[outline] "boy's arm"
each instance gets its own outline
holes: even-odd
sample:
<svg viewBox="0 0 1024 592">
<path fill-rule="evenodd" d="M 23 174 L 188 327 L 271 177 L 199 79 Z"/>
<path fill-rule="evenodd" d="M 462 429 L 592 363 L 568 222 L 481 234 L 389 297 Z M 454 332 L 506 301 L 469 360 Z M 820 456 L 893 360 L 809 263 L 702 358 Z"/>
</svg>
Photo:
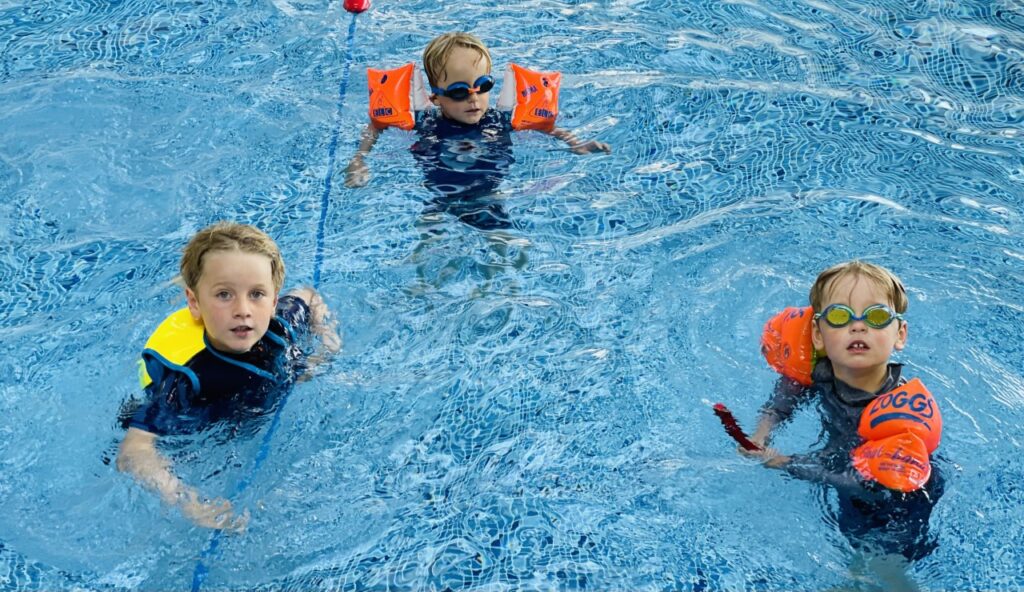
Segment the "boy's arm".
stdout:
<svg viewBox="0 0 1024 592">
<path fill-rule="evenodd" d="M 583 142 L 577 136 L 567 129 L 557 127 L 545 132 L 569 144 L 570 151 L 577 154 L 587 154 L 597 152 L 611 153 L 611 148 L 609 144 L 593 140 Z"/>
<path fill-rule="evenodd" d="M 381 131 L 371 123 L 366 126 L 361 135 L 361 140 L 356 152 L 346 168 L 346 176 L 345 185 L 349 187 L 361 187 L 366 185 L 369 180 L 369 170 L 364 160 L 372 149 L 380 135 Z"/>
<path fill-rule="evenodd" d="M 776 468 L 784 471 L 794 478 L 802 480 L 831 486 L 841 493 L 867 501 L 876 501 L 884 498 L 885 494 L 884 488 L 871 487 L 853 468 L 840 472 L 827 469 L 821 461 L 815 454 L 785 456 L 776 454 L 772 456 L 768 456 L 763 464 L 770 468 Z"/>
<path fill-rule="evenodd" d="M 308 287 L 292 289 L 288 294 L 304 301 L 309 308 L 310 312 L 309 330 L 320 338 L 326 351 L 331 354 L 339 352 L 342 346 L 342 341 L 337 331 L 337 321 L 333 319 L 327 304 L 315 289 Z"/>
<path fill-rule="evenodd" d="M 757 426 L 750 439 L 763 448 L 768 444 L 772 433 L 777 426 L 790 418 L 794 410 L 800 402 L 805 388 L 799 383 L 781 376 L 775 387 L 772 397 L 762 407 Z"/>
<path fill-rule="evenodd" d="M 165 503 L 179 507 L 184 515 L 200 526 L 238 531 L 243 530 L 249 518 L 247 512 L 238 516 L 233 515 L 230 502 L 222 499 L 210 500 L 201 500 L 198 490 L 181 481 L 171 470 L 169 460 L 158 452 L 156 445 L 157 435 L 131 426 L 127 431 L 124 439 L 121 444 L 116 462 L 117 470 L 130 474 L 140 483 L 149 489 L 157 492 Z"/>
</svg>

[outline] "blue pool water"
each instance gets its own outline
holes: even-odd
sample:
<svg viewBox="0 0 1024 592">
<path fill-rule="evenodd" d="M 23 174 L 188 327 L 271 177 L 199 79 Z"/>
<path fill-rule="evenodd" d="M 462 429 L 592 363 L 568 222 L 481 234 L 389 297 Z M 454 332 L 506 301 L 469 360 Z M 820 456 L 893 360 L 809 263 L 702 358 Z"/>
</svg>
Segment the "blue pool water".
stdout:
<svg viewBox="0 0 1024 592">
<path fill-rule="evenodd" d="M 900 359 L 940 397 L 946 423 L 940 458 L 948 486 L 931 519 L 940 546 L 909 570 L 924 589 L 1024 589 L 1024 472 L 1020 426 L 1024 421 L 1024 210 L 1024 8 L 1014 0 L 897 2 L 834 0 L 443 2 L 378 0 L 371 11 L 355 18 L 327 0 L 0 2 L 0 329 L 0 589 L 188 589 L 199 563 L 209 570 L 201 589 L 503 589 L 692 590 L 873 588 L 851 572 L 848 544 L 833 522 L 834 498 L 738 457 L 704 401 L 725 400 L 748 428 L 776 379 L 760 358 L 757 338 L 767 317 L 786 305 L 803 304 L 817 270 L 844 259 L 865 258 L 896 270 L 910 290 L 910 340 Z M 196 230 L 223 217 L 260 225 L 281 242 L 290 285 L 317 283 L 343 322 L 344 352 L 290 395 L 273 434 L 268 421 L 249 435 L 164 442 L 179 474 L 211 496 L 236 494 L 235 503 L 253 512 L 246 534 L 212 539 L 107 464 L 122 434 L 115 418 L 122 403 L 136 394 L 135 359 L 150 330 L 183 300 L 171 281 L 185 240 Z M 453 29 L 473 30 L 491 47 L 498 72 L 510 61 L 564 72 L 561 125 L 614 146 L 612 156 L 571 156 L 550 136 L 519 133 L 500 199 L 515 226 L 500 238 L 427 211 L 432 197 L 410 152 L 414 135 L 388 131 L 367 160 L 374 175 L 365 189 L 346 189 L 342 172 L 366 120 L 364 67 L 413 62 L 431 36 Z M 815 412 L 808 408 L 776 441 L 782 451 L 804 451 L 819 441 Z"/>
</svg>

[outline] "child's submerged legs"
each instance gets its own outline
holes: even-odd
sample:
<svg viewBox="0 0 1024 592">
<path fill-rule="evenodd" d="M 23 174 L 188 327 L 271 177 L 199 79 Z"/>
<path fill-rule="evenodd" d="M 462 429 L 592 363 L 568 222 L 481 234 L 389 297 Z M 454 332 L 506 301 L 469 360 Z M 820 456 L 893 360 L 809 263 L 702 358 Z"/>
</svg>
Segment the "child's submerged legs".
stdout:
<svg viewBox="0 0 1024 592">
<path fill-rule="evenodd" d="M 492 292 L 492 281 L 496 281 L 504 275 L 510 284 L 497 290 L 507 294 L 517 293 L 520 289 L 515 274 L 505 275 L 510 270 L 517 272 L 525 267 L 528 261 L 527 250 L 530 245 L 529 241 L 502 230 L 494 230 L 468 234 L 451 231 L 462 227 L 452 225 L 450 219 L 438 212 L 426 213 L 417 224 L 420 231 L 420 239 L 409 259 L 415 265 L 420 287 L 415 293 L 428 286 L 434 289 L 471 277 L 478 278 L 482 282 L 472 290 L 477 296 Z M 486 245 L 452 247 L 450 243 L 460 237 L 472 240 L 480 236 L 486 241 Z"/>
</svg>

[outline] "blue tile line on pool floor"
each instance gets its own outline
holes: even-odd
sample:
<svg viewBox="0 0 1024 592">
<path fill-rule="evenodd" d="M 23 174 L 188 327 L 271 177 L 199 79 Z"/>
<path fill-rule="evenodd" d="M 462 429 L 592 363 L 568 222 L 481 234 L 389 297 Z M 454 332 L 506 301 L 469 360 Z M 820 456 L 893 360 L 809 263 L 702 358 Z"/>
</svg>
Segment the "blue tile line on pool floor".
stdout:
<svg viewBox="0 0 1024 592">
<path fill-rule="evenodd" d="M 317 233 L 314 261 L 313 286 L 319 290 L 326 217 L 331 190 L 335 158 L 340 132 L 342 111 L 348 83 L 353 51 L 357 14 L 353 12 L 349 27 L 341 79 L 339 83 L 338 98 L 336 114 L 337 120 L 328 150 L 328 167 L 325 175 L 324 190 L 321 197 L 321 207 Z M 290 389 L 284 393 L 255 457 L 252 468 L 236 485 L 228 499 L 236 500 L 248 487 L 268 455 L 273 436 L 280 423 L 281 415 L 290 394 Z M 216 530 L 201 554 L 194 569 L 191 590 L 196 592 L 200 590 L 209 573 L 209 569 L 206 563 L 215 555 L 224 531 Z"/>
</svg>

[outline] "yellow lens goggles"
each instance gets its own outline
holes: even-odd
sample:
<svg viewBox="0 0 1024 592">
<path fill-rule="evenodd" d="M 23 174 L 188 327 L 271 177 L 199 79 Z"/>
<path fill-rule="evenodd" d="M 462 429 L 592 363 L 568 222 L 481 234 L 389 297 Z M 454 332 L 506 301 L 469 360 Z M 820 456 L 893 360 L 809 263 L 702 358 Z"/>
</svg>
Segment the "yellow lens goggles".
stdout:
<svg viewBox="0 0 1024 592">
<path fill-rule="evenodd" d="M 857 316 L 851 307 L 840 304 L 832 304 L 819 313 L 814 314 L 814 320 L 824 319 L 827 324 L 834 328 L 842 328 L 856 321 L 863 321 L 870 327 L 876 329 L 882 329 L 888 326 L 895 320 L 904 321 L 903 315 L 896 313 L 889 307 L 883 304 L 876 304 L 866 308 L 861 316 Z"/>
</svg>

